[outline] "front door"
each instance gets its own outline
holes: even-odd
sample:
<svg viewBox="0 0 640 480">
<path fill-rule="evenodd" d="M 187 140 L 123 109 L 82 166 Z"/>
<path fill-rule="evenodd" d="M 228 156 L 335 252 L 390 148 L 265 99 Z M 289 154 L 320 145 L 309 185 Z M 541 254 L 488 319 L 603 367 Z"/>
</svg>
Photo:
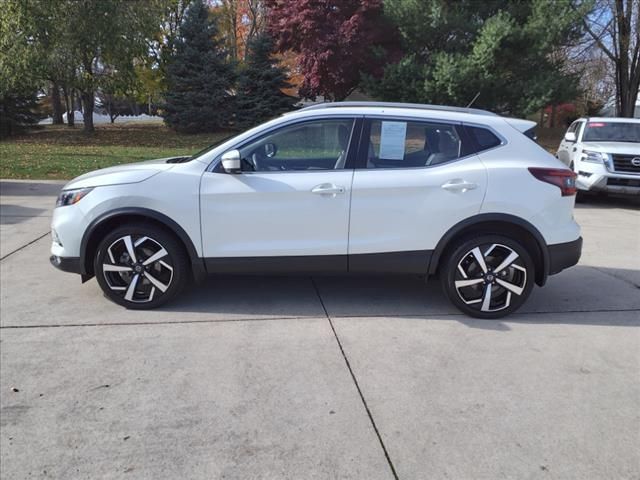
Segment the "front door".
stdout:
<svg viewBox="0 0 640 480">
<path fill-rule="evenodd" d="M 209 271 L 290 271 L 309 272 L 346 270 L 350 198 L 353 170 L 349 159 L 355 155 L 355 148 L 349 149 L 356 121 L 352 118 L 333 118 L 299 122 L 273 131 L 240 146 L 242 173 L 207 172 L 203 176 L 201 186 L 201 208 L 203 247 Z"/>
<path fill-rule="evenodd" d="M 568 166 L 570 166 L 573 159 L 573 154 L 576 149 L 576 143 L 580 128 L 580 121 L 575 121 L 568 129 L 566 133 L 574 133 L 576 136 L 576 141 L 569 141 L 563 136 L 557 152 L 557 158 L 561 161 Z"/>
</svg>

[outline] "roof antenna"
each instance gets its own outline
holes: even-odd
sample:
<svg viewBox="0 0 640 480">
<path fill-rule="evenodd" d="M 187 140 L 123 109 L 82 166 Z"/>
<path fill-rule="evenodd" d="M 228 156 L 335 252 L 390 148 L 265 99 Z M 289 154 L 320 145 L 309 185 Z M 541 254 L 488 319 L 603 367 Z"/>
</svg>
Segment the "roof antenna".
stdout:
<svg viewBox="0 0 640 480">
<path fill-rule="evenodd" d="M 478 91 L 478 92 L 471 101 L 466 107 L 467 108 L 471 107 L 472 104 L 476 101 L 480 94 L 480 91 Z"/>
</svg>

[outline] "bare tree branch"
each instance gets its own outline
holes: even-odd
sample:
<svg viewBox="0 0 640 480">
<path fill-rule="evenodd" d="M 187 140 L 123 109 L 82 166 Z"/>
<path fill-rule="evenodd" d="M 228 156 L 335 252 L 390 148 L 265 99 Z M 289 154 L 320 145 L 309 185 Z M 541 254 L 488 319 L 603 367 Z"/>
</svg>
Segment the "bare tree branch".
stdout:
<svg viewBox="0 0 640 480">
<path fill-rule="evenodd" d="M 596 34 L 590 27 L 587 20 L 585 18 L 583 21 L 583 25 L 588 34 L 593 38 L 595 42 L 598 46 L 611 60 L 615 62 L 616 58 L 612 52 L 606 47 L 602 41 L 601 36 Z"/>
</svg>

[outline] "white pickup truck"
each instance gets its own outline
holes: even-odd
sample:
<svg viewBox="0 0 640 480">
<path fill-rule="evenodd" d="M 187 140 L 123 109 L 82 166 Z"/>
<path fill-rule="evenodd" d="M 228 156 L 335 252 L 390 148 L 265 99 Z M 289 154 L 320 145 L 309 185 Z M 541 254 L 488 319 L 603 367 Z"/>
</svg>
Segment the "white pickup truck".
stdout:
<svg viewBox="0 0 640 480">
<path fill-rule="evenodd" d="M 640 195 L 640 119 L 620 118 L 580 118 L 571 124 L 559 146 L 556 156 L 577 173 L 576 185 L 580 191 L 596 191 L 629 195 Z"/>
</svg>

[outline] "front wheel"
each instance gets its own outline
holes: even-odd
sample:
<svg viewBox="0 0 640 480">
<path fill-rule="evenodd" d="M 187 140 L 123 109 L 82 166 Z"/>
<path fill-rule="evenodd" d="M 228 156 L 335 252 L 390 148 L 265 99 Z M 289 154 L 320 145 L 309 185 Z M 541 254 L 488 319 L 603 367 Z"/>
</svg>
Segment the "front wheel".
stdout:
<svg viewBox="0 0 640 480">
<path fill-rule="evenodd" d="M 143 224 L 139 225 L 125 225 L 116 229 L 108 234 L 99 245 L 94 262 L 94 270 L 98 283 L 107 297 L 116 303 L 131 309 L 149 309 L 162 305 L 178 294 L 186 282 L 189 269 L 187 256 L 178 240 L 163 229 L 153 225 Z"/>
<path fill-rule="evenodd" d="M 458 243 L 445 258 L 441 274 L 441 282 L 446 295 L 455 306 L 464 313 L 473 317 L 487 319 L 504 317 L 518 309 L 525 301 L 532 290 L 535 276 L 533 261 L 524 247 L 518 241 L 499 235 L 482 235 L 475 238 L 469 238 Z"/>
</svg>

